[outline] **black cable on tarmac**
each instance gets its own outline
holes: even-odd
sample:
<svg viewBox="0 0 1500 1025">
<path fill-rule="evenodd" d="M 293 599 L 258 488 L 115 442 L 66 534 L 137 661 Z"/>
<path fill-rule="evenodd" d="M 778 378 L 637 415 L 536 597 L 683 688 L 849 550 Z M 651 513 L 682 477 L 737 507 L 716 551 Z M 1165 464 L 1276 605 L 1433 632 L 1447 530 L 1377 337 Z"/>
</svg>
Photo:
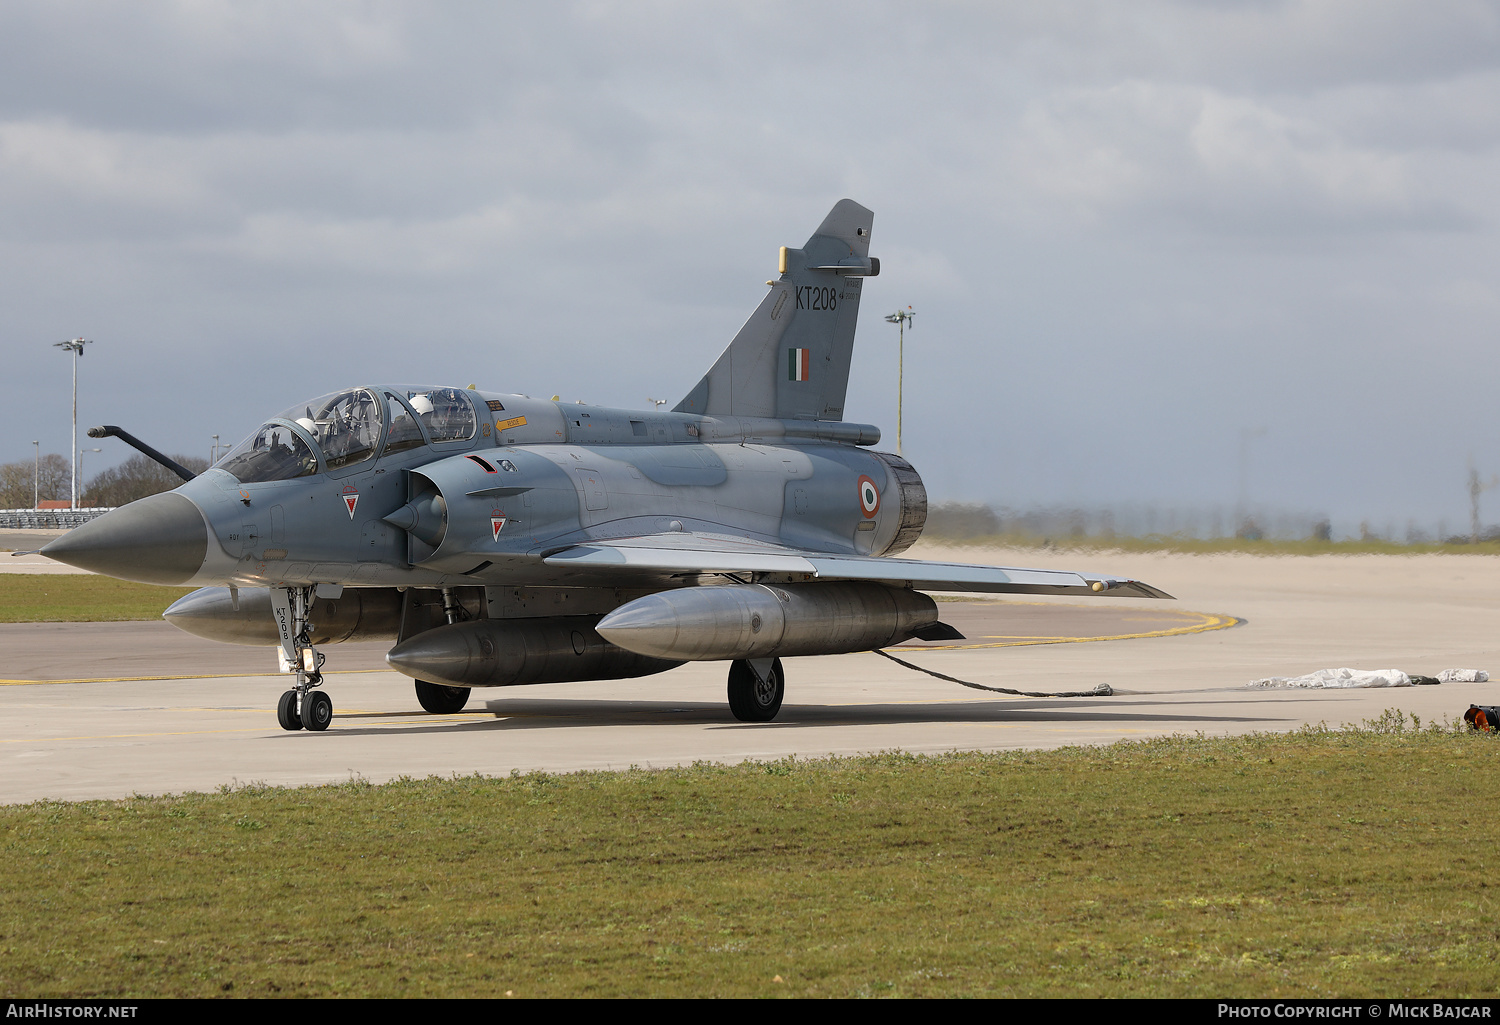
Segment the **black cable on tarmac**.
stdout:
<svg viewBox="0 0 1500 1025">
<path fill-rule="evenodd" d="M 1091 697 L 1102 697 L 1113 696 L 1116 692 L 1107 684 L 1101 683 L 1091 690 L 1083 691 L 1047 693 L 1043 692 L 1029 692 L 1006 688 L 986 686 L 962 680 L 921 667 L 905 661 L 882 650 L 874 649 L 874 653 L 887 658 L 906 668 L 972 689 L 1018 696 L 1045 698 Z"/>
</svg>

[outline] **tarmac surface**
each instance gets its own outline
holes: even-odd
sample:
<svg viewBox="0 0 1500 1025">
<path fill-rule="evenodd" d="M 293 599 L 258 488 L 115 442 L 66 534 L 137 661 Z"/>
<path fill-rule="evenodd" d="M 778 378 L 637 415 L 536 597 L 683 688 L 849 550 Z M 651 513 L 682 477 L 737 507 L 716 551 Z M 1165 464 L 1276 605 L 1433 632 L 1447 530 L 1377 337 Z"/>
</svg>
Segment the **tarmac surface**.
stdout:
<svg viewBox="0 0 1500 1025">
<path fill-rule="evenodd" d="M 1500 704 L 1500 683 L 1378 690 L 1251 690 L 1248 680 L 1346 666 L 1434 675 L 1446 668 L 1479 668 L 1500 674 L 1500 562 L 1481 556 L 1187 556 L 987 550 L 920 545 L 910 557 L 1104 571 L 1138 577 L 1180 596 L 1174 602 L 1129 599 L 943 602 L 942 616 L 966 635 L 966 641 L 901 646 L 894 654 L 922 667 L 980 685 L 1052 692 L 1114 687 L 1111 697 L 1027 698 L 967 689 L 913 671 L 872 653 L 785 660 L 788 699 L 775 723 L 739 724 L 727 711 L 724 665 L 703 662 L 639 680 L 475 690 L 464 713 L 435 717 L 419 710 L 410 680 L 384 668 L 382 644 L 329 645 L 325 688 L 334 700 L 335 720 L 327 733 L 283 732 L 273 708 L 288 679 L 275 674 L 273 651 L 201 641 L 161 623 L 0 625 L 0 802 L 115 797 L 258 783 L 286 785 L 413 776 L 601 769 L 876 752 L 1058 747 L 1178 733 L 1225 734 L 1361 721 L 1393 707 L 1429 720 L 1461 715 L 1470 703 Z"/>
</svg>

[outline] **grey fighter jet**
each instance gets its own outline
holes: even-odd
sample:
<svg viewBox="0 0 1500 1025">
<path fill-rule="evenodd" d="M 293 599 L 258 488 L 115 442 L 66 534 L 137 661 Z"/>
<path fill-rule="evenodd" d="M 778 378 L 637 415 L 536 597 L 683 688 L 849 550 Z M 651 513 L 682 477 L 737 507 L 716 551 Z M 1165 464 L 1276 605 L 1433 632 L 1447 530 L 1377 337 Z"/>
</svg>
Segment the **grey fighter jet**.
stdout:
<svg viewBox="0 0 1500 1025">
<path fill-rule="evenodd" d="M 120 578 L 154 583 L 206 585 L 163 613 L 178 628 L 224 642 L 279 646 L 283 668 L 297 677 L 277 708 L 284 729 L 325 730 L 334 711 L 322 684 L 323 646 L 344 640 L 390 639 L 389 665 L 415 679 L 418 701 L 433 714 L 459 711 L 474 688 L 653 675 L 691 660 L 729 661 L 728 704 L 738 720 L 762 722 L 775 718 L 785 694 L 781 657 L 865 651 L 911 639 L 957 637 L 925 591 L 946 591 L 1170 597 L 1147 584 L 1103 575 L 892 559 L 918 540 L 928 501 L 919 473 L 901 457 L 875 450 L 879 428 L 842 420 L 862 286 L 880 267 L 869 251 L 872 211 L 843 199 L 801 248 L 782 248 L 779 276 L 719 359 L 670 413 L 571 405 L 506 393 L 416 384 L 363 385 L 297 403 L 264 423 L 212 468 L 176 489 L 109 512 L 45 546 L 47 557 Z"/>
</svg>

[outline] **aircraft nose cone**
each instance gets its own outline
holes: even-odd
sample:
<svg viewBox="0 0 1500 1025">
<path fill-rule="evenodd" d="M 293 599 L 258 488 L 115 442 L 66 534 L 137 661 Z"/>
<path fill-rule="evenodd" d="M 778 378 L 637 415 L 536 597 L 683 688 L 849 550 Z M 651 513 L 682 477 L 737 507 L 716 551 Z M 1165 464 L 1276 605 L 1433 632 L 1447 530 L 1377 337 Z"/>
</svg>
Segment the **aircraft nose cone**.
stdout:
<svg viewBox="0 0 1500 1025">
<path fill-rule="evenodd" d="M 193 501 L 174 493 L 164 493 L 136 501 L 88 522 L 46 545 L 40 552 L 47 557 L 83 569 L 127 580 L 159 584 L 187 583 L 201 567 L 207 554 L 208 532 L 201 513 Z"/>
</svg>

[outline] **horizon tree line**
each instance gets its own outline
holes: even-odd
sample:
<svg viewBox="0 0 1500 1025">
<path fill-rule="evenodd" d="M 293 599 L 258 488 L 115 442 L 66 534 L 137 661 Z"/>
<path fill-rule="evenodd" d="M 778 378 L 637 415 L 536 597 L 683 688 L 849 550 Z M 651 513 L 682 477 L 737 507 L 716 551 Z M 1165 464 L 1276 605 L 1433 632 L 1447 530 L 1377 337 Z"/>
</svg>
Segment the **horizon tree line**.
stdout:
<svg viewBox="0 0 1500 1025">
<path fill-rule="evenodd" d="M 177 475 L 144 455 L 136 454 L 118 466 L 101 471 L 80 484 L 79 506 L 89 508 L 119 506 L 155 494 L 175 489 L 183 482 Z M 55 453 L 47 453 L 37 460 L 0 464 L 0 509 L 32 509 L 35 501 L 68 501 L 71 491 L 71 466 L 66 457 Z M 200 473 L 208 467 L 206 458 L 176 454 L 171 457 L 194 473 Z"/>
</svg>

